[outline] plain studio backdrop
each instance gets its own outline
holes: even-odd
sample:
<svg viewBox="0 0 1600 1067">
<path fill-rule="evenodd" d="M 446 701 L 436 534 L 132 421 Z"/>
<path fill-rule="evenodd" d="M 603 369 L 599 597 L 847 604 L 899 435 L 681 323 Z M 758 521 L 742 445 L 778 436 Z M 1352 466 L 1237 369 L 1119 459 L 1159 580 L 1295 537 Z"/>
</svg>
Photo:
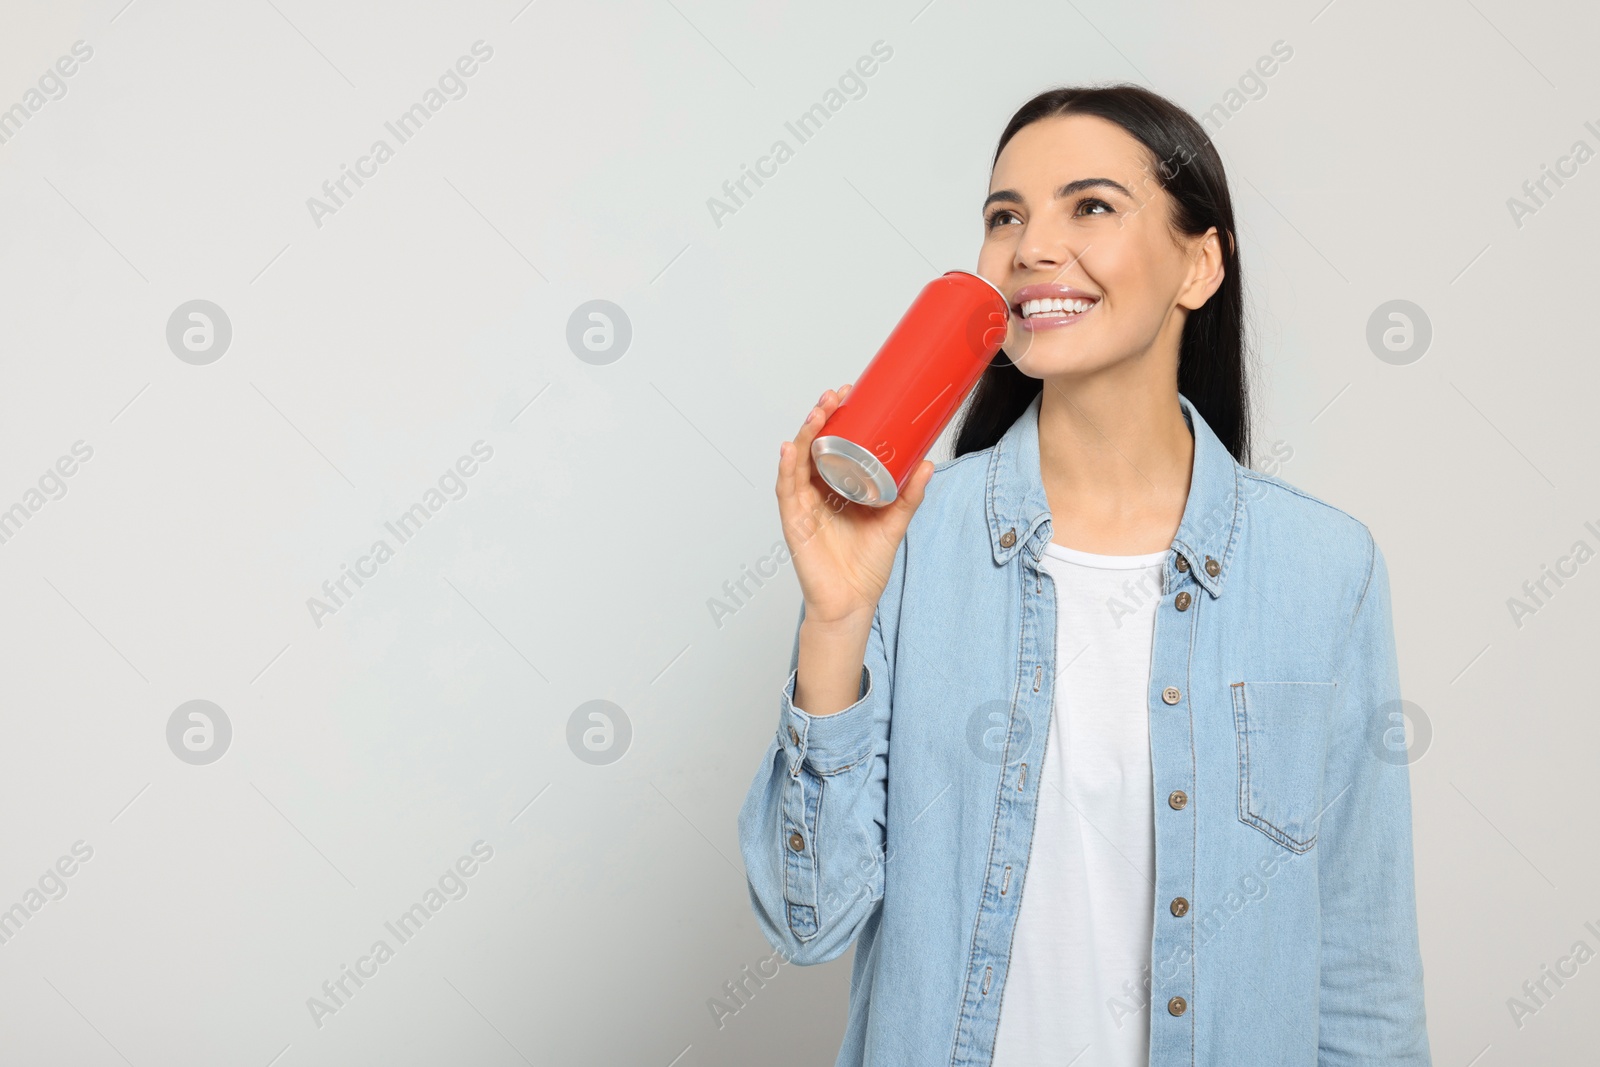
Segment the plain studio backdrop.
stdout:
<svg viewBox="0 0 1600 1067">
<path fill-rule="evenodd" d="M 1594 238 L 1600 211 L 1600 19 L 1592 5 L 1558 2 L 1066 4 L 504 0 L 447 4 L 5 0 L 0 18 L 0 604 L 4 604 L 0 725 L 0 1061 L 22 1064 L 831 1064 L 844 1026 L 851 956 L 809 969 L 777 965 L 750 912 L 735 816 L 774 729 L 800 601 L 791 566 L 774 564 L 776 457 L 818 394 L 856 376 L 921 286 L 940 271 L 974 267 L 992 148 L 1014 108 L 1051 85 L 1133 80 L 1204 116 L 1232 181 L 1256 347 L 1259 444 L 1255 462 L 1368 522 L 1389 560 L 1410 748 L 1421 942 L 1436 1064 L 1575 1063 L 1594 1040 L 1600 950 L 1600 868 L 1586 816 L 1594 797 L 1600 474 L 1595 463 Z M 1287 609 L 1319 590 L 1313 572 L 1292 588 L 1261 591 Z"/>
</svg>

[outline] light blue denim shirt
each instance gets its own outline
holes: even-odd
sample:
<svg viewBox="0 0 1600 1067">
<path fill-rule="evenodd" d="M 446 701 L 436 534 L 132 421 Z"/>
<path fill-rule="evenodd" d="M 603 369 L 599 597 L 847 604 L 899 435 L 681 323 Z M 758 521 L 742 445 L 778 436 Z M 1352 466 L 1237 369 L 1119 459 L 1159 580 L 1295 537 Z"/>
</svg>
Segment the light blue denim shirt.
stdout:
<svg viewBox="0 0 1600 1067">
<path fill-rule="evenodd" d="M 1189 497 L 1162 574 L 1147 695 L 1157 862 L 1148 997 L 1151 1067 L 1413 1067 L 1430 1064 L 1415 908 L 1408 764 L 1387 733 L 1400 694 L 1386 563 L 1365 524 L 1287 483 L 1238 464 L 1185 397 L 1179 400 L 1196 442 Z M 753 911 L 769 942 L 798 965 L 831 961 L 856 942 L 848 1018 L 838 1067 L 974 1067 L 991 1063 L 1032 839 L 1056 673 L 1056 588 L 1039 560 L 1053 529 L 1040 477 L 1037 397 L 994 447 L 938 464 L 898 551 L 871 630 L 857 703 L 835 714 L 814 717 L 793 705 L 798 636 L 773 738 L 738 816 Z"/>
</svg>

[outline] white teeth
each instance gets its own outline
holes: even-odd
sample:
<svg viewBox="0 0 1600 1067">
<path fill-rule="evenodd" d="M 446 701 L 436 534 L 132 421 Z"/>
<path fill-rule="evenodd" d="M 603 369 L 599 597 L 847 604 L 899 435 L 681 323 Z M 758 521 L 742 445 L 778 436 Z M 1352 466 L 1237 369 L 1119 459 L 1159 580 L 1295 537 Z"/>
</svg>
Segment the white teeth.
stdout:
<svg viewBox="0 0 1600 1067">
<path fill-rule="evenodd" d="M 1039 314 L 1060 313 L 1081 313 L 1092 307 L 1097 302 L 1092 300 L 1078 300 L 1051 298 L 1026 301 L 1021 306 L 1023 317 L 1028 318 Z"/>
</svg>

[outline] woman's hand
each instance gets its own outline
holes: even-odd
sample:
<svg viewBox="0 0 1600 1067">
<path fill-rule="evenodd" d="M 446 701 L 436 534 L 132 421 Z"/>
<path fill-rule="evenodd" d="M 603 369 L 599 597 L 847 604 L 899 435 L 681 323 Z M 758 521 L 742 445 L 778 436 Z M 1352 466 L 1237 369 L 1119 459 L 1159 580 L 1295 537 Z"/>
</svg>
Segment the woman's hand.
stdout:
<svg viewBox="0 0 1600 1067">
<path fill-rule="evenodd" d="M 810 444 L 830 415 L 848 395 L 853 383 L 824 393 L 792 441 L 781 443 L 776 491 L 784 533 L 804 597 L 806 622 L 829 629 L 852 630 L 865 635 L 890 575 L 896 552 L 914 512 L 921 502 L 935 464 L 927 458 L 921 461 L 893 503 L 880 508 L 849 502 L 834 491 L 814 469 Z"/>
</svg>

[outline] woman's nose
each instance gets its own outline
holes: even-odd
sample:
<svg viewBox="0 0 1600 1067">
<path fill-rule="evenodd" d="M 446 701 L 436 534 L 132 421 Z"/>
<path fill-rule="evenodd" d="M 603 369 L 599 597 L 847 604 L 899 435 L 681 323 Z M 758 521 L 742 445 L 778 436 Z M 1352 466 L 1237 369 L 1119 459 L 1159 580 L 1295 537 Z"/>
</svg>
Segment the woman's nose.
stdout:
<svg viewBox="0 0 1600 1067">
<path fill-rule="evenodd" d="M 1059 231 L 1052 232 L 1046 227 L 1030 225 L 1017 245 L 1016 264 L 1017 269 L 1038 271 L 1064 268 L 1075 262 L 1087 248 L 1076 248 L 1068 235 Z"/>
</svg>

